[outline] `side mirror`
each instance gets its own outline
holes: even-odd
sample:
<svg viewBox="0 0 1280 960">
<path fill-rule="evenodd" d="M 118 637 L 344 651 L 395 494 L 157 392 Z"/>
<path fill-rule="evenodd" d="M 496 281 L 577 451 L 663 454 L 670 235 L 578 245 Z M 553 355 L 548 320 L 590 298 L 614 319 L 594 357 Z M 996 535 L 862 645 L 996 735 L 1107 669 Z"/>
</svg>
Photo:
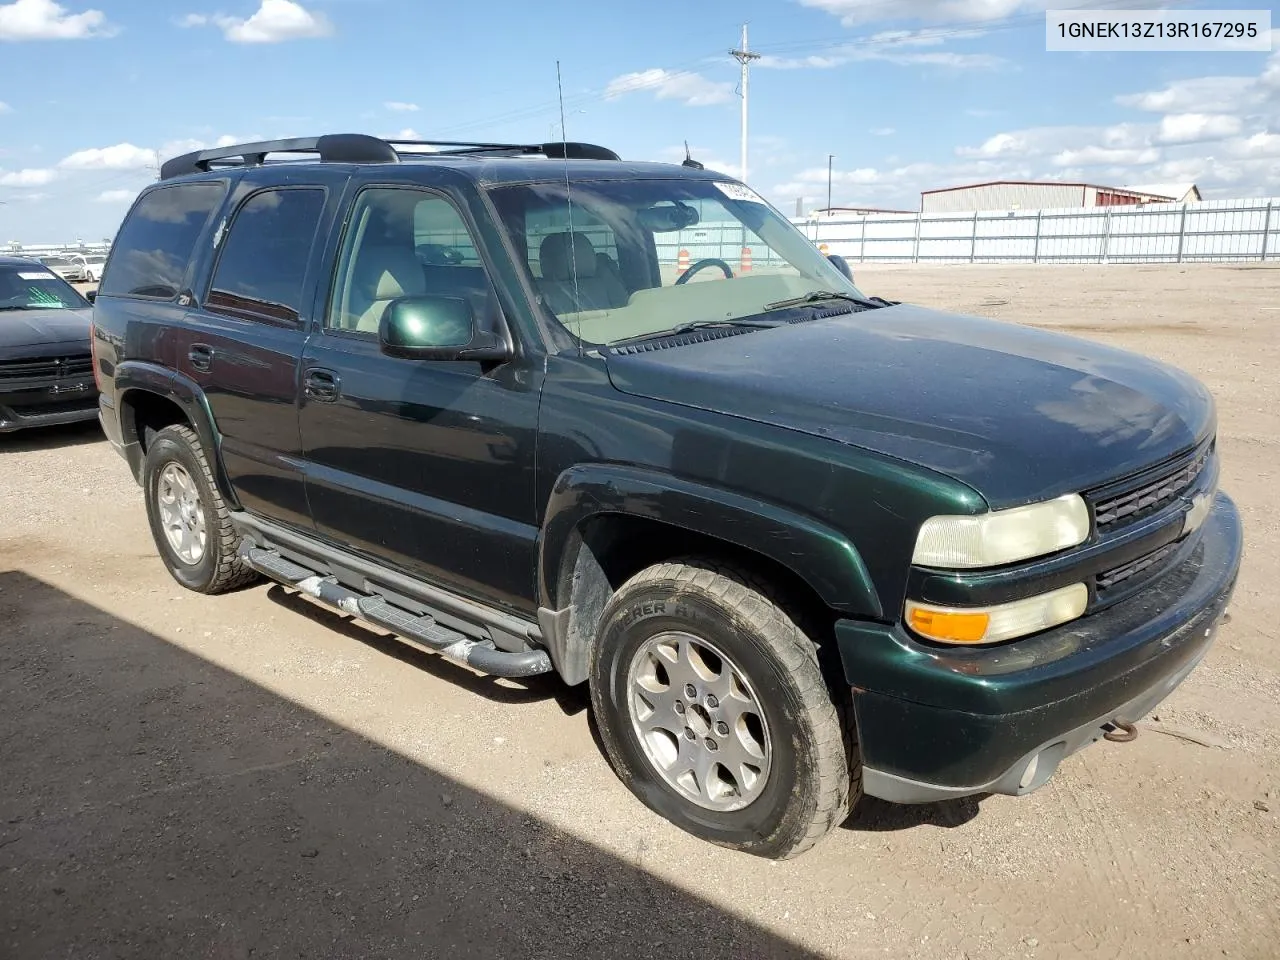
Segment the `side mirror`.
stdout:
<svg viewBox="0 0 1280 960">
<path fill-rule="evenodd" d="M 96 302 L 98 292 L 96 288 L 87 291 L 83 294 L 86 299 L 91 303 Z"/>
<path fill-rule="evenodd" d="M 469 302 L 460 298 L 432 296 L 398 298 L 388 304 L 379 322 L 379 339 L 382 352 L 388 355 L 407 359 L 496 361 L 509 359 L 512 355 L 511 347 L 502 337 L 479 328 Z"/>
<path fill-rule="evenodd" d="M 852 271 L 847 262 L 842 256 L 835 254 L 829 254 L 827 258 L 845 278 L 852 282 L 853 278 Z"/>
</svg>

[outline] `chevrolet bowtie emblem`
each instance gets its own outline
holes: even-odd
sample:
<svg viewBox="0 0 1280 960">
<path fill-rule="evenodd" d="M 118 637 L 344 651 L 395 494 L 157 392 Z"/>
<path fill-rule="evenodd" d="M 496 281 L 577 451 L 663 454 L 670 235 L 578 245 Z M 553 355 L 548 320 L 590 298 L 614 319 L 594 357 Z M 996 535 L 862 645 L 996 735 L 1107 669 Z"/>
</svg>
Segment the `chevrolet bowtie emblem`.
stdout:
<svg viewBox="0 0 1280 960">
<path fill-rule="evenodd" d="M 1207 517 L 1212 505 L 1212 497 L 1206 493 L 1196 495 L 1190 500 L 1190 508 L 1185 514 L 1182 532 L 1183 537 L 1199 528 Z"/>
</svg>

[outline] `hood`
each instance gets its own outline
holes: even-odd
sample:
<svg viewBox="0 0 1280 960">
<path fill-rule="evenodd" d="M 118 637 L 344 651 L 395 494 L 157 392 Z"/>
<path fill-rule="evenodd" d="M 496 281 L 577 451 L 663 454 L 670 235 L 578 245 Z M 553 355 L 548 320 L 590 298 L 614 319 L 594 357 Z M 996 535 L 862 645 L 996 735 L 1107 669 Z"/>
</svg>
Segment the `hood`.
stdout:
<svg viewBox="0 0 1280 960">
<path fill-rule="evenodd" d="M 91 309 L 78 310 L 37 308 L 18 311 L 0 311 L 0 351 L 8 353 L 17 348 L 68 343 L 82 344 L 88 352 L 91 321 Z"/>
<path fill-rule="evenodd" d="M 1089 489 L 1175 455 L 1195 445 L 1215 430 L 1214 404 L 1205 387 L 1181 371 L 1131 353 L 1060 334 L 903 304 L 693 344 L 606 357 L 614 387 L 628 394 L 699 408 L 828 438 L 925 467 L 970 484 L 996 509 Z"/>
</svg>

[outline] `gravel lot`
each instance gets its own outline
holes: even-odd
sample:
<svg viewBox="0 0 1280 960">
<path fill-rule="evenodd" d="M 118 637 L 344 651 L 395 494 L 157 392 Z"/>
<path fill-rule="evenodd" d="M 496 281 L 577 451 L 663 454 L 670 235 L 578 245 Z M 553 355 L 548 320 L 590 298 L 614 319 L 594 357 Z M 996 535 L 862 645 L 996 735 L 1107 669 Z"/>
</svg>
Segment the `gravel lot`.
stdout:
<svg viewBox="0 0 1280 960">
<path fill-rule="evenodd" d="M 1280 268 L 1200 266 L 855 268 L 867 292 L 1073 332 L 1169 360 L 1201 377 L 1219 398 L 1224 485 L 1244 511 L 1248 555 L 1229 621 L 1208 659 L 1127 745 L 1100 744 L 1073 759 L 1036 795 L 900 809 L 873 801 L 809 855 L 779 865 L 701 845 L 644 810 L 612 776 L 591 734 L 584 696 L 546 681 L 524 685 L 481 678 L 271 587 L 210 599 L 181 591 L 156 560 L 137 487 L 93 426 L 0 439 L 0 848 L 0 957 L 79 957 L 645 957 L 1194 958 L 1275 958 L 1280 927 L 1280 520 L 1271 498 L 1280 479 Z"/>
</svg>

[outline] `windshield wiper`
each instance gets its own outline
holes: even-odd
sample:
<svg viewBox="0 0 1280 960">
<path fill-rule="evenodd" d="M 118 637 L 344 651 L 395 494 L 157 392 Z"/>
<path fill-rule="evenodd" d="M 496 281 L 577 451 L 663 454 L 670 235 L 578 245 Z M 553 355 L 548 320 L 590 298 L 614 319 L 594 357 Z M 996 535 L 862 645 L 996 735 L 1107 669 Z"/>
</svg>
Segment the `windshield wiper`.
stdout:
<svg viewBox="0 0 1280 960">
<path fill-rule="evenodd" d="M 866 299 L 849 294 L 830 291 L 815 291 L 803 296 L 781 300 L 765 305 L 765 311 L 775 310 L 815 304 L 833 300 L 843 300 L 861 306 L 869 308 L 876 308 L 887 305 L 883 302 L 876 302 L 876 299 Z"/>
<path fill-rule="evenodd" d="M 694 321 L 679 324 L 669 328 L 609 342 L 608 347 L 692 332 L 700 329 L 741 327 L 772 328 L 780 325 L 780 321 L 741 318 L 743 319 L 729 319 Z"/>
</svg>

